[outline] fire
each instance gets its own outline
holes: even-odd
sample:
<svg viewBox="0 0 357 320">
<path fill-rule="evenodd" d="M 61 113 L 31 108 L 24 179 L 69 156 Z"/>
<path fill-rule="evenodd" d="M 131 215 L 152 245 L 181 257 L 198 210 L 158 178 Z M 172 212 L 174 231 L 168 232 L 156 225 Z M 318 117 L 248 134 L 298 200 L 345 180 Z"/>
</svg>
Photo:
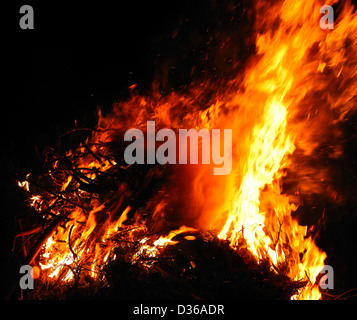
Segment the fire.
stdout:
<svg viewBox="0 0 357 320">
<path fill-rule="evenodd" d="M 258 0 L 255 4 L 255 24 L 254 29 L 256 55 L 249 60 L 243 75 L 238 73 L 235 79 L 215 81 L 207 79 L 200 83 L 193 83 L 182 91 L 162 95 L 156 90 L 144 97 L 135 93 L 136 84 L 130 87 L 132 95 L 129 100 L 115 105 L 112 112 L 104 116 L 99 112 L 98 126 L 90 138 L 74 151 L 68 152 L 66 156 L 72 163 L 55 161 L 49 175 L 59 187 L 59 199 L 68 206 L 61 211 L 51 213 L 61 221 L 43 245 L 39 265 L 48 278 L 71 282 L 76 276 L 75 267 L 86 266 L 93 278 L 98 277 L 98 271 L 108 260 L 116 258 L 112 250 L 117 244 L 116 235 L 124 233 L 127 241 L 137 239 L 140 245 L 130 262 L 135 263 L 139 256 L 155 257 L 160 254 L 160 249 L 178 242 L 172 239 L 179 233 L 195 232 L 199 229 L 184 226 L 158 238 L 146 234 L 147 226 L 128 199 L 131 195 L 125 183 L 119 184 L 115 202 L 95 196 L 90 187 L 111 173 L 112 167 L 119 166 L 126 171 L 128 167 L 110 154 L 109 145 L 131 127 L 145 128 L 146 121 L 153 118 L 159 127 L 176 129 L 183 128 L 233 128 L 233 169 L 228 177 L 212 177 L 211 170 L 203 165 L 175 167 L 174 171 L 178 172 L 177 186 L 168 185 L 152 197 L 157 201 L 153 209 L 150 202 L 143 206 L 152 210 L 154 222 L 163 223 L 166 211 L 171 207 L 192 213 L 194 222 L 198 228 L 216 230 L 219 238 L 228 240 L 234 249 L 244 244 L 258 261 L 268 259 L 274 271 L 285 269 L 290 278 L 295 280 L 308 279 L 309 283 L 295 299 L 321 299 L 321 294 L 315 279 L 323 267 L 327 256 L 315 243 L 307 226 L 301 226 L 292 214 L 301 205 L 284 193 L 283 184 L 297 149 L 310 156 L 318 144 L 313 138 L 318 134 L 323 137 L 324 124 L 317 121 L 319 114 L 325 112 L 325 120 L 342 121 L 353 107 L 353 99 L 357 94 L 355 82 L 357 75 L 357 15 L 349 1 L 345 2 L 332 31 L 319 28 L 320 8 L 323 4 L 332 4 L 337 1 L 279 1 L 273 2 Z M 37 209 L 45 204 L 43 196 L 35 194 L 29 200 Z M 191 190 L 188 195 L 171 196 L 177 188 Z M 19 186 L 30 192 L 32 185 L 30 181 L 19 182 Z M 47 204 L 47 211 L 54 206 L 55 198 L 51 198 Z M 194 240 L 196 236 L 186 235 L 185 240 Z M 207 92 L 216 92 L 209 98 Z M 156 174 L 151 170 L 147 176 Z"/>
<path fill-rule="evenodd" d="M 312 1 L 279 1 L 270 14 L 257 17 L 257 50 L 261 58 L 247 74 L 245 80 L 246 94 L 236 97 L 238 102 L 251 112 L 258 120 L 254 126 L 248 144 L 248 157 L 244 167 L 242 182 L 234 193 L 232 209 L 219 236 L 230 240 L 233 246 L 237 245 L 240 239 L 245 238 L 248 247 L 257 258 L 268 257 L 275 266 L 284 261 L 289 265 L 289 276 L 293 279 L 303 279 L 305 271 L 313 281 L 323 267 L 326 254 L 315 245 L 311 237 L 306 238 L 308 228 L 301 226 L 290 216 L 295 206 L 289 203 L 288 197 L 283 195 L 280 182 L 284 173 L 283 169 L 289 166 L 288 156 L 294 154 L 295 144 L 301 135 L 309 135 L 309 131 L 302 133 L 293 121 L 296 114 L 304 112 L 301 108 L 302 103 L 316 87 L 326 85 L 328 80 L 332 81 L 340 76 L 346 58 L 336 52 L 344 47 L 343 43 L 348 39 L 356 43 L 357 36 L 356 23 L 357 15 L 352 13 L 352 6 L 346 2 L 343 17 L 333 32 L 326 33 L 316 26 L 320 3 Z M 356 86 L 351 86 L 344 93 L 345 102 L 338 105 L 341 120 L 351 107 L 346 108 L 345 103 L 356 94 Z M 319 299 L 321 296 L 317 285 L 306 286 L 300 297 L 302 299 Z M 318 73 L 323 71 L 327 64 L 331 70 L 339 69 L 331 79 L 317 77 Z M 356 69 L 346 69 L 345 75 L 348 79 L 356 76 Z M 268 4 L 260 0 L 256 6 L 262 11 Z M 340 49 L 327 52 L 324 48 L 331 47 L 331 42 Z M 269 27 L 274 21 L 279 23 L 279 27 L 274 31 Z M 298 256 L 300 252 L 305 252 L 301 262 Z M 317 53 L 310 53 L 315 46 Z M 337 105 L 331 101 L 331 109 Z M 344 29 L 349 34 L 342 34 Z"/>
<path fill-rule="evenodd" d="M 179 234 L 186 232 L 195 232 L 199 231 L 197 229 L 185 226 L 181 226 L 179 229 L 172 231 L 166 236 L 162 236 L 158 239 L 154 241 L 153 245 L 149 245 L 145 243 L 149 240 L 147 237 L 145 237 L 139 241 L 141 242 L 139 243 L 143 244 L 140 248 L 138 252 L 134 254 L 132 261 L 132 263 L 136 262 L 139 256 L 146 255 L 144 256 L 151 257 L 155 257 L 158 253 L 159 255 L 159 249 L 162 248 L 166 247 L 168 245 L 174 245 L 178 243 L 178 241 L 173 241 L 172 238 Z M 188 240 L 194 240 L 193 236 L 185 236 L 190 238 L 186 239 Z M 149 265 L 150 267 L 150 264 L 146 264 Z"/>
</svg>

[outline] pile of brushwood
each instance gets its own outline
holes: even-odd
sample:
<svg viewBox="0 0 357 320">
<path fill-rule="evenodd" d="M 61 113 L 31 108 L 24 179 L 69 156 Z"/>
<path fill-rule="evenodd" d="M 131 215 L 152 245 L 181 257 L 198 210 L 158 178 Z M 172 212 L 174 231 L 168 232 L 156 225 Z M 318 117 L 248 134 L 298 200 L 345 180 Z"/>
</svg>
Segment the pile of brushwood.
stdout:
<svg viewBox="0 0 357 320">
<path fill-rule="evenodd" d="M 125 299 L 132 300 L 161 299 L 195 299 L 199 300 L 222 299 L 289 299 L 307 284 L 302 281 L 293 281 L 287 276 L 272 271 L 268 262 L 257 263 L 249 251 L 243 248 L 234 250 L 224 241 L 218 239 L 206 231 L 196 235 L 196 240 L 187 240 L 180 234 L 173 239 L 180 241 L 175 245 L 168 246 L 161 251 L 160 255 L 151 258 L 144 255 L 134 263 L 127 258 L 131 256 L 128 251 L 119 246 L 116 250 L 117 255 L 115 260 L 109 262 L 102 269 L 101 281 L 89 278 L 80 282 L 60 283 L 43 281 L 38 284 L 36 290 L 28 292 L 27 299 Z"/>
<path fill-rule="evenodd" d="M 232 249 L 226 241 L 219 240 L 214 233 L 206 231 L 194 233 L 194 238 L 186 239 L 187 233 L 179 234 L 172 239 L 179 242 L 159 249 L 158 254 L 151 256 L 144 253 L 133 258 L 142 245 L 140 237 L 128 242 L 123 231 L 112 237 L 113 250 L 111 257 L 99 271 L 99 275 L 95 280 L 87 275 L 83 266 L 78 265 L 73 269 L 74 279 L 68 282 L 41 277 L 36 280 L 35 289 L 19 293 L 18 279 L 9 297 L 16 298 L 20 295 L 25 299 L 221 299 L 289 299 L 307 284 L 303 281 L 291 281 L 283 267 L 279 267 L 278 272 L 272 271 L 270 263 L 262 261 L 258 264 L 246 247 L 243 240 L 237 249 Z M 127 206 L 131 208 L 124 223 L 129 228 L 136 221 L 144 221 L 147 232 L 150 236 L 168 235 L 167 231 L 178 229 L 181 224 L 175 220 L 174 204 L 166 217 L 151 219 L 154 210 L 172 173 L 167 166 L 126 166 L 123 162 L 123 151 L 125 147 L 120 137 L 123 133 L 118 132 L 118 139 L 103 143 L 91 143 L 91 129 L 77 129 L 63 136 L 57 150 L 49 148 L 45 153 L 43 172 L 19 176 L 17 181 L 28 181 L 30 195 L 41 195 L 41 200 L 31 197 L 31 206 L 27 206 L 19 217 L 19 231 L 15 238 L 14 255 L 20 256 L 19 265 L 36 263 L 45 242 L 55 231 L 59 227 L 65 227 L 70 219 L 70 213 L 76 208 L 83 211 L 83 215 L 88 217 L 94 203 L 106 203 L 112 214 L 111 219 L 117 219 Z M 83 168 L 83 159 L 98 165 Z M 113 164 L 109 170 L 100 170 L 104 162 Z M 98 226 L 106 219 L 98 215 Z M 71 249 L 71 236 L 71 232 L 67 243 Z M 67 152 L 68 148 L 62 148 L 69 145 L 71 152 Z M 93 173 L 90 179 L 87 172 Z"/>
</svg>

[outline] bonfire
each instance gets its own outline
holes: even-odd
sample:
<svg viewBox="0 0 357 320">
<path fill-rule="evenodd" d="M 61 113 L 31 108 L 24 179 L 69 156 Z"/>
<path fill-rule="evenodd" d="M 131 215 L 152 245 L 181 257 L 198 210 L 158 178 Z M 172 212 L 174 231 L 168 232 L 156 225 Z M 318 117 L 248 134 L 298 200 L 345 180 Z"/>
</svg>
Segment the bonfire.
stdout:
<svg viewBox="0 0 357 320">
<path fill-rule="evenodd" d="M 23 189 L 32 213 L 22 219 L 22 228 L 15 238 L 22 239 L 23 264 L 36 267 L 36 289 L 25 294 L 27 298 L 115 297 L 120 298 L 178 298 L 203 299 L 218 298 L 317 299 L 326 298 L 319 285 L 322 270 L 328 261 L 327 254 L 315 244 L 321 222 L 311 225 L 300 225 L 297 212 L 302 205 L 298 191 L 305 187 L 304 175 L 317 170 L 307 164 L 303 172 L 297 170 L 296 163 L 311 158 L 317 145 L 316 139 L 328 139 L 330 127 L 325 124 L 343 122 L 356 107 L 357 23 L 357 12 L 348 0 L 342 4 L 333 29 L 319 28 L 321 1 L 271 1 L 257 0 L 254 4 L 254 26 L 252 32 L 255 51 L 242 67 L 232 67 L 233 76 L 200 79 L 172 92 L 160 92 L 158 83 L 153 84 L 151 92 L 137 92 L 134 84 L 130 89 L 130 98 L 114 103 L 111 112 L 98 112 L 98 124 L 93 128 L 76 127 L 60 136 L 60 146 L 46 149 L 44 171 L 17 176 L 18 186 Z M 139 129 L 146 135 L 149 121 L 154 121 L 158 130 L 168 128 L 177 133 L 183 129 L 232 129 L 232 171 L 226 175 L 213 175 L 213 163 L 128 164 L 123 156 L 129 143 L 123 138 L 129 129 Z M 302 180 L 293 194 L 286 194 L 284 181 L 295 176 Z M 234 37 L 222 39 L 222 49 L 234 41 Z M 197 151 L 203 158 L 201 142 Z"/>
</svg>

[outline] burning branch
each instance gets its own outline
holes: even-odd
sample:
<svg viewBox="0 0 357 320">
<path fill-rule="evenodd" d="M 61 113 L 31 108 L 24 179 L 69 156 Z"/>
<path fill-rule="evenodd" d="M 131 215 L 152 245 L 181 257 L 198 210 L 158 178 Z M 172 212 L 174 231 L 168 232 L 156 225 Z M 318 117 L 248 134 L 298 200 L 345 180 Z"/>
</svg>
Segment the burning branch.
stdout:
<svg viewBox="0 0 357 320">
<path fill-rule="evenodd" d="M 71 245 L 71 237 L 72 231 L 74 227 L 74 226 L 73 224 L 70 228 L 68 236 L 68 245 L 71 252 L 73 256 L 73 259 L 76 260 L 77 256 L 77 255 L 74 251 Z"/>
</svg>

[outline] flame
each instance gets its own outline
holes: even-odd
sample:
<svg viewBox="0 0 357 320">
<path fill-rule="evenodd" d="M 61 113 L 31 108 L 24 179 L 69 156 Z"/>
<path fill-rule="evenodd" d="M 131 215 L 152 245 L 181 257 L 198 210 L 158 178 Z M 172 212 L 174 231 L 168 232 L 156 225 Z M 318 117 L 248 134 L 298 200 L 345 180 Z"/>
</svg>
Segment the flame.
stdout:
<svg viewBox="0 0 357 320">
<path fill-rule="evenodd" d="M 174 245 L 178 243 L 178 241 L 173 241 L 172 238 L 179 234 L 186 232 L 197 232 L 198 230 L 194 228 L 183 225 L 179 229 L 171 231 L 167 236 L 160 236 L 160 238 L 154 241 L 153 245 L 146 244 L 149 239 L 145 237 L 139 241 L 143 244 L 140 248 L 138 252 L 134 254 L 132 259 L 132 263 L 136 262 L 138 258 L 144 255 L 150 258 L 157 256 L 162 248 L 166 247 L 168 245 Z M 152 265 L 150 263 L 146 263 L 147 267 Z M 188 238 L 188 240 L 195 240 L 192 238 Z M 195 237 L 193 236 L 185 236 L 188 237 Z"/>
<path fill-rule="evenodd" d="M 18 185 L 20 188 L 24 188 L 25 190 L 29 192 L 30 191 L 29 186 L 29 185 L 28 181 L 24 180 L 26 181 L 18 181 Z"/>
<path fill-rule="evenodd" d="M 294 154 L 295 142 L 301 134 L 309 135 L 309 131 L 302 133 L 300 128 L 293 121 L 295 116 L 305 111 L 300 109 L 309 92 L 321 87 L 327 90 L 323 85 L 341 76 L 346 57 L 337 51 L 343 48 L 346 38 L 356 44 L 357 34 L 356 26 L 357 16 L 347 2 L 343 17 L 338 23 L 334 31 L 327 33 L 317 27 L 318 15 L 321 4 L 317 1 L 279 1 L 269 15 L 258 16 L 256 26 L 259 31 L 256 41 L 257 51 L 261 58 L 245 77 L 246 94 L 237 97 L 238 102 L 258 118 L 248 141 L 248 156 L 242 173 L 242 182 L 234 193 L 232 209 L 218 237 L 230 240 L 235 247 L 240 239 L 245 238 L 249 250 L 259 259 L 268 257 L 273 264 L 277 265 L 284 261 L 288 263 L 290 277 L 296 280 L 305 278 L 304 272 L 309 273 L 308 278 L 314 280 L 323 267 L 326 254 L 315 245 L 311 237 L 307 237 L 307 227 L 300 226 L 290 215 L 294 209 L 287 196 L 282 195 L 281 180 L 283 176 L 283 169 L 289 166 L 288 156 Z M 338 108 L 340 120 L 351 110 L 345 104 L 356 95 L 356 86 L 349 86 L 343 93 L 343 102 L 331 101 L 331 109 Z M 302 299 L 319 299 L 321 295 L 316 284 L 306 287 L 299 297 Z M 317 75 L 323 73 L 327 65 L 335 74 L 329 79 Z M 347 68 L 345 76 L 350 79 L 356 76 L 356 68 Z M 262 10 L 268 5 L 260 0 L 256 6 Z M 274 31 L 268 26 L 275 22 L 280 26 Z M 312 58 L 311 51 L 314 47 L 321 50 Z M 329 53 L 325 48 L 331 48 L 332 43 L 336 46 Z M 298 256 L 301 252 L 305 252 L 301 262 Z"/>
<path fill-rule="evenodd" d="M 254 31 L 256 54 L 247 63 L 244 73 L 237 73 L 235 78 L 219 80 L 206 79 L 199 83 L 192 83 L 183 90 L 161 95 L 155 86 L 151 94 L 142 96 L 135 93 L 136 84 L 130 87 L 131 99 L 115 104 L 111 113 L 102 116 L 100 110 L 97 130 L 76 152 L 68 151 L 68 158 L 78 153 L 76 166 L 82 169 L 78 175 L 56 176 L 61 164 L 56 160 L 50 176 L 59 183 L 63 202 L 68 189 L 77 187 L 79 196 L 92 209 L 87 213 L 79 205 L 55 214 L 64 217 L 64 221 L 47 240 L 42 249 L 40 266 L 50 279 L 74 280 L 73 266 L 87 264 L 93 278 L 97 277 L 99 268 L 116 255 L 111 250 L 116 244 L 113 238 L 118 232 L 126 231 L 127 239 L 140 239 L 140 247 L 130 260 L 134 264 L 140 256 L 154 257 L 160 254 L 160 249 L 177 243 L 173 238 L 180 233 L 197 231 L 197 229 L 184 226 L 156 239 L 145 234 L 146 224 L 137 220 L 131 225 L 124 225 L 132 208 L 126 202 L 128 190 L 124 183 L 119 186 L 117 203 L 113 205 L 92 196 L 86 189 L 89 182 L 95 182 L 99 174 L 109 173 L 114 166 L 128 169 L 110 157 L 108 143 L 114 141 L 127 129 L 135 127 L 145 130 L 146 120 L 155 119 L 157 127 L 180 128 L 232 128 L 234 136 L 233 167 L 231 175 L 223 177 L 212 177 L 210 168 L 203 165 L 175 167 L 175 184 L 168 185 L 154 197 L 158 202 L 152 210 L 154 219 L 158 224 L 165 220 L 165 214 L 170 206 L 191 216 L 181 213 L 184 223 L 193 221 L 201 229 L 216 229 L 219 238 L 228 240 L 234 249 L 244 244 L 258 261 L 268 259 L 274 271 L 285 269 L 290 278 L 295 280 L 308 279 L 309 283 L 294 299 L 321 299 L 316 278 L 324 265 L 326 253 L 315 244 L 307 226 L 301 226 L 292 214 L 300 204 L 284 193 L 283 184 L 288 169 L 292 169 L 297 148 L 306 156 L 311 156 L 327 131 L 325 120 L 332 124 L 344 120 L 354 106 L 353 99 L 357 94 L 355 82 L 357 75 L 357 14 L 349 1 L 344 2 L 333 30 L 323 30 L 319 27 L 320 7 L 324 4 L 333 4 L 337 1 L 279 1 L 273 2 L 258 0 L 254 4 L 255 20 Z M 33 195 L 31 204 L 41 207 L 43 201 L 40 195 Z M 18 185 L 30 192 L 29 183 L 25 180 Z M 314 186 L 306 183 L 301 188 L 310 193 Z M 185 240 L 194 240 L 195 236 L 187 235 Z M 191 190 L 188 195 L 177 190 Z M 324 172 L 322 179 L 326 179 L 328 174 Z M 342 153 L 336 150 L 335 157 Z"/>
</svg>

